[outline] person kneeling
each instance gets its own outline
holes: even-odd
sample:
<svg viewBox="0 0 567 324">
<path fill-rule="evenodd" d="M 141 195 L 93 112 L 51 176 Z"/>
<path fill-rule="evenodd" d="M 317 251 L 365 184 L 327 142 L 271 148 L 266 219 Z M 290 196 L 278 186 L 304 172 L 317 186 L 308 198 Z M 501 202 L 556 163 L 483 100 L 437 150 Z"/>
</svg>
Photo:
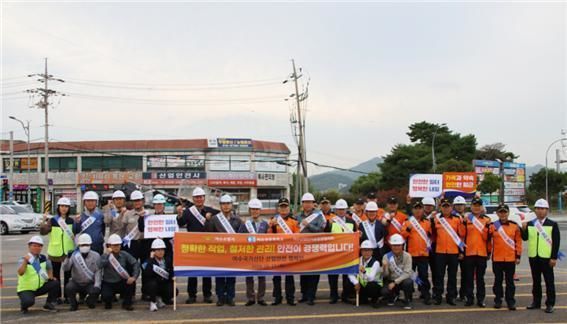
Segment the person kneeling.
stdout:
<svg viewBox="0 0 567 324">
<path fill-rule="evenodd" d="M 379 262 L 373 257 L 373 250 L 377 247 L 369 240 L 365 240 L 360 247 L 362 256 L 360 259 L 359 272 L 357 276 L 349 275 L 349 279 L 354 286 L 356 291 L 360 296 L 362 305 L 368 303 L 368 298 L 370 298 L 371 305 L 376 308 L 378 307 L 378 298 L 380 297 L 381 283 L 382 283 L 381 276 L 381 270 Z"/>
<path fill-rule="evenodd" d="M 150 300 L 149 311 L 157 311 L 158 309 L 172 304 L 173 290 L 173 270 L 172 259 L 164 257 L 166 246 L 163 240 L 156 238 L 151 245 L 151 252 L 150 257 L 143 267 L 143 274 L 146 279 L 147 290 Z"/>
<path fill-rule="evenodd" d="M 400 290 L 404 292 L 405 298 L 404 305 L 404 309 L 411 309 L 411 303 L 413 290 L 412 269 L 412 259 L 411 255 L 403 250 L 403 246 L 405 242 L 402 236 L 398 234 L 394 234 L 390 238 L 389 242 L 392 250 L 384 256 L 382 261 L 384 280 L 384 287 L 382 290 L 382 295 L 388 298 L 388 305 L 393 306 Z"/>
<path fill-rule="evenodd" d="M 112 234 L 108 239 L 106 252 L 100 257 L 99 266 L 103 271 L 102 286 L 102 299 L 105 304 L 105 309 L 111 309 L 113 297 L 116 293 L 120 293 L 123 299 L 122 308 L 130 311 L 133 310 L 132 299 L 135 292 L 135 282 L 140 273 L 140 265 L 134 257 L 125 251 L 121 251 L 122 239 L 116 234 Z"/>
<path fill-rule="evenodd" d="M 35 304 L 35 297 L 41 295 L 48 294 L 47 300 L 43 308 L 48 311 L 57 312 L 53 304 L 60 292 L 60 285 L 59 281 L 54 279 L 52 265 L 45 255 L 41 254 L 42 249 L 44 244 L 43 239 L 39 236 L 33 236 L 28 242 L 28 254 L 18 260 L 18 266 L 17 270 L 18 276 L 17 292 L 21 305 L 21 313 L 26 314 L 29 308 Z"/>
<path fill-rule="evenodd" d="M 86 301 L 87 305 L 91 309 L 95 308 L 96 301 L 101 290 L 102 272 L 98 264 L 100 260 L 100 255 L 96 252 L 91 250 L 92 241 L 90 235 L 85 233 L 80 235 L 77 242 L 79 250 L 71 253 L 65 260 L 62 265 L 64 272 L 71 271 L 71 278 L 65 287 L 65 291 L 70 303 L 70 311 L 76 311 L 78 307 L 76 296 L 77 293 L 88 294 Z"/>
</svg>

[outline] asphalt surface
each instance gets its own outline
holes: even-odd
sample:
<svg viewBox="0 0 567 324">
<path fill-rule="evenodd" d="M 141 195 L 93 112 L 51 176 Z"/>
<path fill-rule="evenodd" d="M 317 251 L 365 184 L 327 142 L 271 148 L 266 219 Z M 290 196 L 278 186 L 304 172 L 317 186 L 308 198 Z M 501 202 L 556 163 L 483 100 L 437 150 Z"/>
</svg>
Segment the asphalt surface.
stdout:
<svg viewBox="0 0 567 324">
<path fill-rule="evenodd" d="M 77 312 L 68 312 L 68 305 L 58 305 L 59 313 L 47 313 L 40 310 L 45 301 L 45 296 L 39 297 L 28 315 L 19 314 L 19 302 L 16 292 L 17 275 L 16 270 L 17 259 L 26 253 L 26 241 L 36 232 L 25 235 L 14 234 L 0 237 L 3 272 L 3 286 L 0 290 L 0 322 L 5 323 L 25 321 L 35 321 L 56 323 L 65 322 L 116 322 L 125 321 L 148 322 L 195 322 L 199 323 L 214 322 L 243 322 L 298 321 L 308 323 L 336 323 L 348 321 L 359 323 L 393 320 L 399 323 L 413 322 L 430 323 L 444 321 L 458 323 L 475 321 L 480 323 L 497 321 L 503 323 L 567 322 L 567 261 L 560 262 L 555 271 L 557 297 L 555 314 L 546 314 L 541 310 L 526 310 L 525 308 L 531 301 L 531 278 L 526 256 L 516 270 L 521 279 L 517 283 L 516 296 L 518 311 L 512 312 L 505 308 L 498 310 L 492 308 L 493 302 L 492 286 L 493 278 L 490 262 L 486 274 L 487 308 L 466 307 L 460 302 L 455 306 L 450 306 L 444 303 L 438 306 L 422 304 L 417 298 L 418 293 L 414 294 L 413 309 L 409 311 L 403 310 L 400 305 L 375 309 L 367 305 L 355 306 L 341 303 L 329 305 L 329 292 L 326 275 L 321 277 L 315 306 L 300 304 L 294 307 L 284 304 L 277 306 L 262 306 L 256 305 L 245 307 L 245 284 L 243 278 L 237 278 L 237 305 L 233 307 L 226 306 L 218 307 L 214 304 L 202 304 L 202 295 L 198 292 L 198 304 L 184 305 L 186 297 L 186 278 L 178 278 L 180 294 L 177 299 L 179 308 L 174 312 L 171 305 L 156 312 L 148 312 L 148 303 L 139 300 L 139 290 L 135 304 L 135 310 L 130 312 L 122 310 L 117 303 L 112 310 L 104 310 L 100 303 L 93 311 L 82 304 Z M 567 251 L 567 216 L 551 217 L 560 222 L 562 240 L 561 251 Z M 266 302 L 271 303 L 272 282 L 269 276 L 267 282 Z M 299 287 L 299 279 L 296 275 L 296 299 L 300 298 Z"/>
</svg>

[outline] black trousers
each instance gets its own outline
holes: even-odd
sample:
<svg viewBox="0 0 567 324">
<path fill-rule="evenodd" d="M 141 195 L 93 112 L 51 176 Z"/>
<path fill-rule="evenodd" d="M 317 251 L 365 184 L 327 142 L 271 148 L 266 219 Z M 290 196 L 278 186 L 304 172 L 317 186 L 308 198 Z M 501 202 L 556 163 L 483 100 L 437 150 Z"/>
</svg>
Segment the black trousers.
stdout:
<svg viewBox="0 0 567 324">
<path fill-rule="evenodd" d="M 444 289 L 444 280 L 445 274 L 447 271 L 447 288 L 446 299 L 455 299 L 457 294 L 456 279 L 457 270 L 458 266 L 458 254 L 441 254 L 437 253 L 435 259 L 435 268 L 436 272 L 435 277 L 433 292 L 434 298 L 441 300 Z"/>
<path fill-rule="evenodd" d="M 463 264 L 464 264 L 465 274 L 465 285 L 466 299 L 472 301 L 474 298 L 474 288 L 475 282 L 474 277 L 476 273 L 476 298 L 478 303 L 483 302 L 485 298 L 486 294 L 485 287 L 485 280 L 484 280 L 487 264 L 487 258 L 482 256 L 465 256 Z"/>
<path fill-rule="evenodd" d="M 102 299 L 104 303 L 108 305 L 112 303 L 114 295 L 118 293 L 122 296 L 123 301 L 123 305 L 127 306 L 132 304 L 132 299 L 134 295 L 135 291 L 135 284 L 130 285 L 126 284 L 126 280 L 122 280 L 115 283 L 102 282 Z"/>
<path fill-rule="evenodd" d="M 85 285 L 81 285 L 77 283 L 71 279 L 65 286 L 65 292 L 69 300 L 69 304 L 72 306 L 77 306 L 76 294 L 79 293 L 83 295 L 88 294 L 86 301 L 87 305 L 91 306 L 91 307 L 95 305 L 97 300 L 98 300 L 98 296 L 100 292 L 100 288 L 95 288 L 93 283 Z"/>
<path fill-rule="evenodd" d="M 393 301 L 396 295 L 398 295 L 400 291 L 403 291 L 406 301 L 411 301 L 413 292 L 413 282 L 411 278 L 407 278 L 395 286 L 391 291 L 387 286 L 394 280 L 388 280 L 384 281 L 384 286 L 383 286 L 381 294 L 390 301 Z"/>
<path fill-rule="evenodd" d="M 61 272 L 62 262 L 60 262 L 52 261 L 53 271 L 53 277 L 59 281 L 60 284 L 61 282 Z M 64 281 L 64 287 L 67 285 L 71 277 L 71 273 L 72 272 L 68 271 L 63 273 Z M 59 289 L 57 297 L 61 297 L 61 289 Z M 64 293 L 64 297 L 66 298 L 68 297 L 65 291 Z"/>
<path fill-rule="evenodd" d="M 466 297 L 466 282 L 464 266 L 464 260 L 459 260 L 460 278 L 459 297 L 464 298 Z"/>
<path fill-rule="evenodd" d="M 437 275 L 436 263 L 436 259 L 435 244 L 432 244 L 431 251 L 430 250 L 428 261 L 429 259 L 429 264 L 431 272 L 431 281 L 433 285 L 435 284 Z"/>
<path fill-rule="evenodd" d="M 366 303 L 369 298 L 373 304 L 374 303 L 378 300 L 379 296 L 380 298 L 382 288 L 377 282 L 368 282 L 365 287 L 361 285 L 359 293 L 360 299 L 362 303 Z"/>
<path fill-rule="evenodd" d="M 506 283 L 505 298 L 506 302 L 508 306 L 515 306 L 515 288 L 514 277 L 516 265 L 515 262 L 492 262 L 492 266 L 493 272 L 495 276 L 493 287 L 493 292 L 495 296 L 494 300 L 495 304 L 501 304 L 504 296 L 503 284 L 504 278 Z"/>
<path fill-rule="evenodd" d="M 122 249 L 132 255 L 138 261 L 141 266 L 149 256 L 151 243 L 151 240 L 141 239 L 139 240 L 132 240 L 129 246 L 125 245 L 122 246 Z M 145 284 L 145 278 L 144 273 L 145 272 L 141 271 L 141 278 L 142 288 L 141 290 L 143 295 L 147 295 Z"/>
<path fill-rule="evenodd" d="M 431 296 L 430 292 L 431 286 L 428 276 L 428 272 L 429 262 L 428 257 L 416 257 L 412 259 L 412 270 L 417 273 L 419 279 L 420 279 L 421 283 L 418 287 L 422 297 L 428 300 Z"/>
<path fill-rule="evenodd" d="M 294 301 L 295 297 L 295 282 L 293 276 L 285 276 L 285 293 L 286 301 Z M 282 295 L 281 276 L 275 276 L 272 278 L 273 284 L 273 297 L 277 300 L 282 300 Z"/>
<path fill-rule="evenodd" d="M 340 297 L 343 301 L 344 300 L 348 299 L 351 294 L 353 290 L 353 286 L 349 279 L 348 280 L 348 275 L 342 275 L 342 291 Z M 328 275 L 328 280 L 330 288 L 330 299 L 339 299 L 338 288 L 338 283 L 339 275 Z"/>
<path fill-rule="evenodd" d="M 167 281 L 152 279 L 148 279 L 146 282 L 146 286 L 149 297 L 151 302 L 156 302 L 156 297 L 160 296 L 164 303 L 169 304 L 173 297 L 173 281 L 169 280 Z"/>
<path fill-rule="evenodd" d="M 189 296 L 190 297 L 196 297 L 198 284 L 198 278 L 196 277 L 188 277 L 187 291 Z M 202 280 L 202 292 L 204 297 L 211 297 L 212 295 L 212 281 L 211 277 L 203 277 Z"/>
<path fill-rule="evenodd" d="M 537 257 L 533 258 L 529 258 L 529 262 L 531 270 L 533 284 L 532 288 L 533 302 L 537 305 L 541 305 L 542 293 L 541 280 L 541 276 L 543 275 L 546 287 L 546 306 L 555 306 L 556 295 L 555 288 L 554 275 L 553 268 L 550 267 L 549 262 L 550 258 L 542 258 Z"/>
<path fill-rule="evenodd" d="M 18 292 L 18 297 L 19 295 L 20 301 L 21 309 L 27 309 L 35 304 L 35 297 L 43 295 L 48 294 L 46 302 L 53 303 L 56 299 L 59 292 L 60 294 L 60 284 L 58 280 L 50 280 L 46 282 L 38 289 L 34 291 L 28 290 L 30 291 L 24 291 Z"/>
<path fill-rule="evenodd" d="M 318 289 L 318 284 L 320 279 L 320 275 L 302 275 L 304 276 L 300 276 L 300 281 L 302 292 L 302 299 L 304 299 L 308 301 L 314 301 L 316 297 L 317 287 Z"/>
</svg>

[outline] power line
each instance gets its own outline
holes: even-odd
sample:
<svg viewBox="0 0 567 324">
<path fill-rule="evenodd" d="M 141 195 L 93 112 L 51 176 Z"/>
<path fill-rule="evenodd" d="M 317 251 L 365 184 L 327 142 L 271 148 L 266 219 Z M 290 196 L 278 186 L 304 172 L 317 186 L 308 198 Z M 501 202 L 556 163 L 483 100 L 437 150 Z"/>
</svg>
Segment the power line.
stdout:
<svg viewBox="0 0 567 324">
<path fill-rule="evenodd" d="M 199 91 L 214 90 L 237 89 L 241 88 L 264 87 L 279 85 L 279 82 L 272 82 L 274 81 L 267 82 L 247 84 L 222 85 L 218 84 L 204 85 L 171 85 L 167 86 L 147 84 L 133 85 L 126 85 L 107 83 L 97 83 L 77 81 L 70 81 L 67 83 L 74 85 L 92 87 L 97 87 L 117 89 L 137 90 L 146 91 Z"/>
<path fill-rule="evenodd" d="M 77 83 L 81 82 L 82 83 L 109 85 L 127 86 L 138 87 L 185 87 L 189 88 L 194 87 L 214 87 L 246 85 L 267 84 L 278 84 L 282 77 L 276 77 L 276 78 L 242 81 L 232 81 L 212 83 L 147 83 L 125 82 L 112 81 L 94 80 L 83 79 L 67 78 L 67 80 Z"/>
</svg>

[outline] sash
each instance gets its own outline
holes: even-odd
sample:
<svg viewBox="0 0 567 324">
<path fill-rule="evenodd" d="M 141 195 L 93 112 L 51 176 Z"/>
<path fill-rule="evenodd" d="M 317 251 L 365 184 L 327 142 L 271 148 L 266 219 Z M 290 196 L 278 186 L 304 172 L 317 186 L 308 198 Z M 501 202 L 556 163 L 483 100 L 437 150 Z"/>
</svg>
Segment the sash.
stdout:
<svg viewBox="0 0 567 324">
<path fill-rule="evenodd" d="M 257 233 L 256 230 L 255 230 L 251 220 L 249 220 L 245 222 L 245 226 L 246 226 L 248 232 L 253 234 Z"/>
<path fill-rule="evenodd" d="M 367 221 L 363 221 L 362 224 L 364 228 L 366 235 L 371 242 L 376 245 L 378 245 L 378 243 L 376 240 L 375 233 L 370 226 L 370 223 Z M 380 248 L 383 246 L 379 246 Z M 380 241 L 383 242 L 383 240 Z"/>
<path fill-rule="evenodd" d="M 195 218 L 198 221 L 204 226 L 206 219 L 199 211 L 196 207 L 195 205 L 192 206 L 188 209 Z"/>
<path fill-rule="evenodd" d="M 352 219 L 357 223 L 355 224 L 360 225 L 362 222 L 361 218 L 356 214 L 354 213 L 352 215 Z"/>
<path fill-rule="evenodd" d="M 73 241 L 74 241 L 74 235 L 72 231 L 66 223 L 64 219 L 59 216 L 57 216 L 56 219 L 56 221 L 63 232 Z"/>
<path fill-rule="evenodd" d="M 87 228 L 91 226 L 96 220 L 96 217 L 92 216 L 89 216 L 81 225 L 81 233 L 85 232 Z"/>
<path fill-rule="evenodd" d="M 390 216 L 389 212 L 388 214 L 387 212 L 384 216 L 389 222 L 390 220 L 390 224 L 394 226 L 398 232 L 401 232 L 402 228 L 402 224 L 395 218 L 395 214 L 394 217 Z"/>
<path fill-rule="evenodd" d="M 353 231 L 348 227 L 346 223 L 342 218 L 338 216 L 334 216 L 332 220 L 338 224 L 343 230 L 343 232 L 348 233 L 353 233 Z"/>
<path fill-rule="evenodd" d="M 397 264 L 395 261 L 394 254 L 391 252 L 387 253 L 389 264 L 395 273 L 399 276 L 401 276 L 404 272 Z"/>
<path fill-rule="evenodd" d="M 314 221 L 317 217 L 321 215 L 324 219 L 324 216 L 322 214 L 318 213 L 314 213 L 312 214 L 306 218 L 305 219 L 307 222 L 309 224 Z M 305 227 L 302 223 L 300 226 L 300 231 L 304 231 L 303 230 Z"/>
<path fill-rule="evenodd" d="M 458 246 L 461 251 L 463 251 L 466 246 L 465 244 L 460 238 L 444 217 L 440 217 L 436 214 L 435 217 L 439 222 L 452 239 Z"/>
<path fill-rule="evenodd" d="M 113 209 L 110 210 L 111 216 L 114 218 L 118 215 L 117 210 L 113 208 Z"/>
<path fill-rule="evenodd" d="M 366 286 L 368 282 L 367 281 L 365 278 L 363 273 L 360 273 L 360 269 L 359 272 L 357 275 L 357 279 L 361 286 L 364 287 Z M 367 260 L 369 261 L 364 262 L 363 257 L 360 257 L 360 261 L 359 264 L 365 267 L 366 269 L 368 264 L 371 259 Z"/>
<path fill-rule="evenodd" d="M 293 233 L 281 215 L 276 215 L 276 220 L 278 224 L 282 229 L 285 234 L 293 234 Z"/>
<path fill-rule="evenodd" d="M 502 238 L 505 243 L 513 250 L 515 251 L 515 241 L 509 237 L 502 226 L 500 221 L 499 220 L 495 222 L 494 221 L 494 226 Z"/>
<path fill-rule="evenodd" d="M 235 232 L 229 222 L 224 215 L 221 214 L 223 213 L 219 213 L 214 216 L 219 220 L 219 221 L 223 227 L 226 233 L 229 233 L 234 234 Z"/>
<path fill-rule="evenodd" d="M 123 244 L 121 245 L 127 246 L 129 249 L 131 245 L 131 242 L 134 238 L 139 232 L 138 227 L 136 224 L 135 226 L 123 239 Z"/>
<path fill-rule="evenodd" d="M 169 279 L 169 274 L 166 270 L 159 266 L 155 264 L 153 264 L 153 271 L 158 275 L 164 279 L 167 280 Z"/>
<path fill-rule="evenodd" d="M 119 261 L 115 258 L 113 254 L 109 254 L 108 260 L 113 268 L 123 279 L 127 280 L 130 276 L 126 270 L 120 265 Z"/>
<path fill-rule="evenodd" d="M 80 252 L 75 252 L 73 256 L 73 259 L 77 265 L 79 270 L 91 281 L 95 282 L 94 281 L 95 274 L 89 269 L 83 257 Z"/>
<path fill-rule="evenodd" d="M 421 238 L 425 241 L 428 251 L 431 251 L 431 241 L 427 235 L 426 231 L 423 228 L 417 219 L 413 216 L 412 215 L 409 219 L 410 224 L 412 225 L 413 229 L 415 229 Z"/>
<path fill-rule="evenodd" d="M 36 272 L 44 281 L 48 281 L 49 279 L 49 277 L 45 270 L 42 268 L 40 263 L 39 258 L 35 258 L 31 253 L 28 253 L 28 256 L 30 256 L 28 263 L 32 265 L 32 266 Z"/>
<path fill-rule="evenodd" d="M 482 234 L 484 227 L 484 226 L 480 220 L 471 213 L 469 213 L 467 217 L 467 218 L 481 234 Z"/>
</svg>

